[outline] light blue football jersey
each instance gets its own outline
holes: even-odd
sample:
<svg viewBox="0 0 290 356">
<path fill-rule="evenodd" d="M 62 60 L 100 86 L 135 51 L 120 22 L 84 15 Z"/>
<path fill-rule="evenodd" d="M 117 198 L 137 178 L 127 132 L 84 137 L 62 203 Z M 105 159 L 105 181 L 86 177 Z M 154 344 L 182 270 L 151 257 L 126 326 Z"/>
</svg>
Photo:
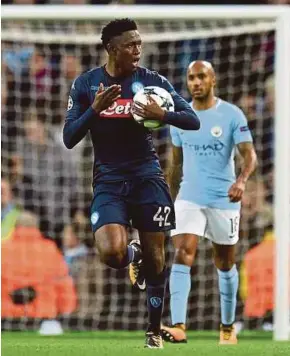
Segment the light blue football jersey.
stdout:
<svg viewBox="0 0 290 356">
<path fill-rule="evenodd" d="M 240 208 L 240 203 L 231 203 L 228 196 L 228 191 L 230 187 L 236 180 L 234 160 L 235 150 L 235 145 L 244 142 L 252 142 L 252 138 L 245 115 L 237 106 L 217 98 L 216 105 L 208 110 L 195 111 L 199 117 L 201 124 L 200 130 L 196 131 L 187 131 L 171 126 L 170 130 L 172 142 L 175 146 L 182 147 L 183 153 L 183 175 L 177 199 L 187 200 L 203 206 L 221 209 L 226 209 L 235 210 Z"/>
</svg>

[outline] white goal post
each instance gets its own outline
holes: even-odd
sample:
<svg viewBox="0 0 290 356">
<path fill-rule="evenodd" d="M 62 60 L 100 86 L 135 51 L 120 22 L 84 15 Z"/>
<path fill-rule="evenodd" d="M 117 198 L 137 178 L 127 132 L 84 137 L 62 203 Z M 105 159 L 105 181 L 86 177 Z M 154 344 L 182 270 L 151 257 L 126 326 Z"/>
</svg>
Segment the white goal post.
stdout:
<svg viewBox="0 0 290 356">
<path fill-rule="evenodd" d="M 2 20 L 7 21 L 29 20 L 33 21 L 52 20 L 71 20 L 92 21 L 97 19 L 98 21 L 111 20 L 115 18 L 129 17 L 141 21 L 173 21 L 182 23 L 184 21 L 230 21 L 234 20 L 249 21 L 247 33 L 268 29 L 275 31 L 275 116 L 275 187 L 274 191 L 275 201 L 275 219 L 276 253 L 275 320 L 274 340 L 289 340 L 290 308 L 290 183 L 290 6 L 146 6 L 122 6 L 118 5 L 102 6 L 45 6 L 1 6 Z M 21 40 L 21 31 L 13 33 L 2 27 L 2 40 Z M 75 38 L 76 43 L 86 42 L 88 37 L 86 34 Z M 194 34 L 185 31 L 181 37 L 190 39 Z M 144 34 L 145 41 L 150 41 L 152 34 L 148 33 Z M 96 44 L 99 40 L 99 33 L 90 34 L 96 38 Z M 200 36 L 213 29 L 204 28 Z M 218 28 L 211 36 L 219 36 Z M 43 36 L 44 43 L 49 41 L 48 37 Z M 178 34 L 172 32 L 172 36 L 178 39 Z M 155 39 L 158 42 L 158 34 L 154 33 Z M 160 33 L 160 41 L 162 41 L 162 33 Z M 42 41 L 40 36 L 36 41 Z M 57 35 L 62 42 L 61 36 Z M 88 40 L 92 42 L 92 37 Z"/>
</svg>

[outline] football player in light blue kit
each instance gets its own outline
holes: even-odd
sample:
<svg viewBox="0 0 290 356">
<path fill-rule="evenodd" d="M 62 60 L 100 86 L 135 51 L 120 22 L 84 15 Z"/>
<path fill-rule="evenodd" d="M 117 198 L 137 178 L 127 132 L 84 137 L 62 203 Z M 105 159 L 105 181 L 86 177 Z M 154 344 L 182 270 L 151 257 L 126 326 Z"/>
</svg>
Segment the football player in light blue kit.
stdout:
<svg viewBox="0 0 290 356">
<path fill-rule="evenodd" d="M 168 178 L 172 196 L 175 200 L 176 220 L 176 228 L 172 233 L 175 250 L 174 262 L 171 270 L 170 281 L 170 300 L 172 327 L 162 326 L 163 338 L 168 341 L 175 342 L 186 342 L 186 325 L 187 303 L 191 285 L 190 269 L 194 261 L 199 236 L 209 239 L 212 243 L 214 255 L 214 262 L 217 269 L 220 295 L 221 313 L 220 344 L 236 344 L 237 340 L 234 327 L 236 303 L 236 297 L 238 286 L 238 274 L 235 263 L 235 245 L 239 238 L 240 203 L 248 178 L 255 169 L 257 160 L 246 118 L 241 110 L 234 105 L 215 97 L 214 90 L 216 83 L 215 73 L 210 63 L 203 61 L 195 61 L 189 65 L 187 73 L 187 85 L 192 97 L 192 107 L 200 119 L 201 127 L 199 131 L 186 131 L 171 126 L 171 134 L 173 146 L 172 162 Z M 243 159 L 243 166 L 238 177 L 235 176 L 234 154 L 237 148 Z"/>
</svg>

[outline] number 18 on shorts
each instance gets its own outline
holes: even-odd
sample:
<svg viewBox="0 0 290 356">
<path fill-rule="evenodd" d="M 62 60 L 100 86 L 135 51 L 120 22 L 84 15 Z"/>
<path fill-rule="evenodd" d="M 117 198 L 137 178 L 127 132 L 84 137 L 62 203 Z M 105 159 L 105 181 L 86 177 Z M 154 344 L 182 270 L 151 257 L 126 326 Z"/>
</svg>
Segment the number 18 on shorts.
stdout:
<svg viewBox="0 0 290 356">
<path fill-rule="evenodd" d="M 171 235 L 173 236 L 181 234 L 192 234 L 206 238 L 217 244 L 226 245 L 232 245 L 236 244 L 239 238 L 239 230 L 240 214 L 239 210 L 227 210 L 205 207 L 196 204 L 188 201 L 180 200 L 175 201 L 176 223 L 176 229 L 172 231 Z"/>
</svg>

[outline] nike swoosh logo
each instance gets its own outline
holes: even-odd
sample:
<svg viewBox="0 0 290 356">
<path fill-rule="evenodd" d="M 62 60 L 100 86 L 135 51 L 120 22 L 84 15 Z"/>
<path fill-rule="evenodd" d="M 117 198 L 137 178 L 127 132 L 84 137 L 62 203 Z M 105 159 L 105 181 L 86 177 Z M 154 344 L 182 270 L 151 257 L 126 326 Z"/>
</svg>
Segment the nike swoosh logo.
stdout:
<svg viewBox="0 0 290 356">
<path fill-rule="evenodd" d="M 138 287 L 142 290 L 145 290 L 146 286 L 145 280 L 141 283 L 143 284 L 141 284 L 137 282 Z"/>
</svg>

